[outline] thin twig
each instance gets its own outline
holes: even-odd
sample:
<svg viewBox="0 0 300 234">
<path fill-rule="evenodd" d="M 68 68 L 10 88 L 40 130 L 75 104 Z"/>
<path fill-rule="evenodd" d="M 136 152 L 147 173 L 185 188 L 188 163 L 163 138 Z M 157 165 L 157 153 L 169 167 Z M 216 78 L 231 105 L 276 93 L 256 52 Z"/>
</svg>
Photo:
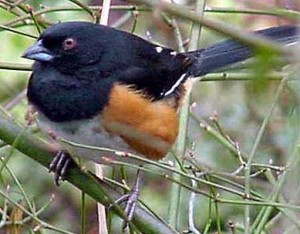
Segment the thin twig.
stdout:
<svg viewBox="0 0 300 234">
<path fill-rule="evenodd" d="M 248 159 L 244 171 L 245 169 L 245 197 L 247 200 L 250 195 L 251 185 L 251 176 L 250 178 L 251 173 L 251 169 L 254 158 L 264 132 L 278 102 L 280 96 L 283 90 L 285 85 L 286 79 L 284 79 L 280 84 L 277 90 L 273 101 L 269 111 L 268 111 L 266 116 L 263 121 L 255 139 L 255 141 L 252 149 Z M 245 208 L 244 218 L 245 234 L 249 234 L 250 232 L 250 207 L 248 204 Z"/>
</svg>

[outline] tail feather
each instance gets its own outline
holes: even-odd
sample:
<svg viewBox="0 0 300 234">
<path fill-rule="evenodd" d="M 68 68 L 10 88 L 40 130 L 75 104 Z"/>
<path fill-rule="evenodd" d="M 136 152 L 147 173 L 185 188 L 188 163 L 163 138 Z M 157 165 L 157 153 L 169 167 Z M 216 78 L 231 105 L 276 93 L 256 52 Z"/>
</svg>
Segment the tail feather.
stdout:
<svg viewBox="0 0 300 234">
<path fill-rule="evenodd" d="M 195 77 L 204 75 L 220 68 L 234 63 L 242 61 L 252 56 L 251 49 L 239 43 L 229 39 L 224 41 L 200 50 L 189 52 L 188 51 L 187 56 L 192 57 L 195 61 L 190 69 L 190 74 Z M 295 42 L 299 40 L 298 27 L 294 25 L 286 25 L 284 26 L 275 27 L 253 32 L 257 34 L 285 45 Z"/>
</svg>

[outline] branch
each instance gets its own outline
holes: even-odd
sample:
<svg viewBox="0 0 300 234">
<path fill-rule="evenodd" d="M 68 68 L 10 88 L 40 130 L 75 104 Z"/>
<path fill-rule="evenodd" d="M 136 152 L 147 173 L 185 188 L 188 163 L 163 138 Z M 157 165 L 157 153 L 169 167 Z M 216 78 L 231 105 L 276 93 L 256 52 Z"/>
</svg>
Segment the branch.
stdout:
<svg viewBox="0 0 300 234">
<path fill-rule="evenodd" d="M 14 145 L 15 149 L 34 160 L 43 166 L 47 169 L 55 151 L 50 146 L 17 125 L 17 124 L 1 115 L 0 117 L 0 139 L 10 145 Z M 104 181 L 99 179 L 91 173 L 82 171 L 77 165 L 68 169 L 66 177 L 66 180 L 81 190 L 106 207 L 110 206 L 121 194 L 112 189 L 110 185 Z M 171 234 L 175 232 L 162 221 L 152 215 L 147 211 L 137 205 L 132 222 L 137 229 L 143 233 L 152 233 Z M 122 218 L 124 217 L 121 211 L 116 208 L 112 208 L 112 211 Z"/>
</svg>

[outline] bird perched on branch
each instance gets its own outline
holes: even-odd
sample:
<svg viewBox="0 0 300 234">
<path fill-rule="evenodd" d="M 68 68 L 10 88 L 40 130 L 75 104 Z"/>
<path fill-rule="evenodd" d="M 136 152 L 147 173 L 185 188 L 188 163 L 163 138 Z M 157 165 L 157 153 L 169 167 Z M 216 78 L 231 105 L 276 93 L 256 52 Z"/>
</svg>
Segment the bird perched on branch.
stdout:
<svg viewBox="0 0 300 234">
<path fill-rule="evenodd" d="M 35 60 L 32 74 L 29 81 L 27 95 L 29 104 L 33 106 L 38 113 L 37 120 L 41 129 L 52 131 L 60 137 L 79 144 L 109 148 L 119 151 L 135 153 L 154 160 L 158 160 L 164 157 L 176 139 L 178 132 L 178 111 L 182 98 L 185 94 L 185 82 L 191 78 L 204 75 L 221 67 L 244 60 L 252 56 L 251 50 L 245 46 L 231 40 L 227 40 L 200 50 L 182 53 L 150 43 L 134 35 L 108 27 L 86 22 L 67 22 L 53 25 L 45 30 L 34 45 L 27 49 L 22 57 Z M 107 163 L 107 158 L 114 160 L 120 160 L 121 156 L 79 147 L 72 147 L 64 145 L 51 164 L 51 168 L 56 174 L 56 181 L 64 176 L 69 160 L 69 155 L 81 157 L 92 160 L 98 163 Z M 297 40 L 296 26 L 286 25 L 257 31 L 256 34 L 284 44 L 288 44 Z"/>
</svg>

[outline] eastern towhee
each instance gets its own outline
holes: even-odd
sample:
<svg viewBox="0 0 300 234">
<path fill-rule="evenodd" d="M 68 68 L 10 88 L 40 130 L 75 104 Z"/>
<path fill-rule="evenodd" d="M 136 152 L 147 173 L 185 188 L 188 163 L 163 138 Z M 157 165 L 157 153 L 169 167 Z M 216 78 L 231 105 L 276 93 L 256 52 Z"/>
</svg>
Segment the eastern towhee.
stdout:
<svg viewBox="0 0 300 234">
<path fill-rule="evenodd" d="M 126 32 L 100 25 L 86 22 L 67 22 L 53 25 L 45 30 L 34 45 L 27 49 L 23 57 L 35 60 L 33 71 L 28 84 L 27 96 L 29 103 L 38 111 L 37 120 L 41 129 L 51 130 L 60 137 L 77 143 L 114 149 L 120 151 L 135 153 L 157 161 L 164 157 L 176 139 L 178 132 L 178 109 L 185 91 L 184 85 L 188 78 L 204 75 L 221 67 L 244 60 L 252 56 L 250 49 L 232 40 L 227 40 L 200 50 L 182 53 L 150 43 L 141 38 Z M 286 44 L 297 40 L 297 26 L 285 25 L 255 32 L 267 38 Z M 62 147 L 73 155 L 89 159 L 99 163 L 103 163 L 103 157 L 108 158 L 108 153 L 84 149 L 79 147 L 67 148 Z M 65 166 L 62 162 L 56 167 L 59 160 L 66 160 L 56 157 L 53 169 L 59 173 Z"/>
</svg>

